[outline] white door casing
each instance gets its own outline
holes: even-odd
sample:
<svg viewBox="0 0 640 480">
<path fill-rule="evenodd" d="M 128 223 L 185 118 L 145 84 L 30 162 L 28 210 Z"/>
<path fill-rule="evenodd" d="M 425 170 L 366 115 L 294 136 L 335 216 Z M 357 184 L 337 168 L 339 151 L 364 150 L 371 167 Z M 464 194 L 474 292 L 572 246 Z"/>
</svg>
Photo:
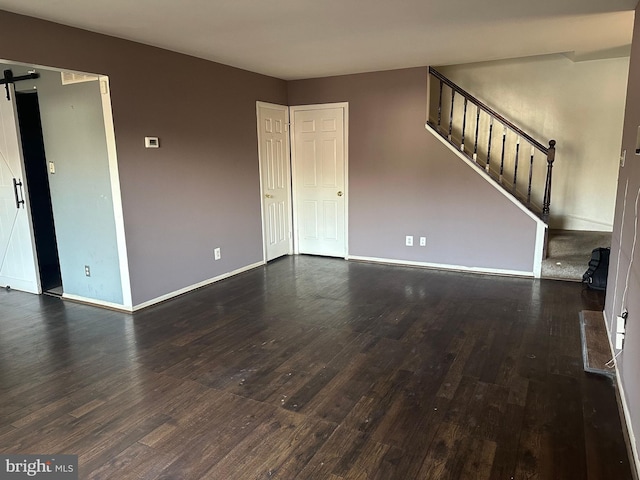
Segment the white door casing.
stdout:
<svg viewBox="0 0 640 480">
<path fill-rule="evenodd" d="M 291 107 L 292 123 L 292 162 L 294 205 L 294 227 L 296 242 L 296 253 L 321 255 L 345 258 L 348 254 L 347 204 L 348 122 L 348 103 L 331 104 Z"/>
<path fill-rule="evenodd" d="M 35 293 L 41 293 L 40 279 L 38 273 L 32 222 L 26 182 L 15 100 L 15 91 L 12 84 L 9 84 L 10 101 L 6 99 L 3 91 L 0 100 L 0 260 L 0 286 Z"/>
<path fill-rule="evenodd" d="M 289 121 L 289 114 L 288 107 L 261 102 L 257 102 L 259 157 L 261 185 L 263 231 L 264 260 L 268 261 L 292 253 L 291 216 L 291 184 L 288 125 Z"/>
<path fill-rule="evenodd" d="M 111 103 L 111 97 L 108 76 L 99 76 L 102 107 L 104 121 L 109 170 L 113 204 L 120 275 L 123 300 L 123 305 L 127 311 L 133 309 L 130 273 L 124 223 L 124 218 L 121 193 L 115 135 Z M 89 298 L 88 301 L 98 302 Z"/>
</svg>

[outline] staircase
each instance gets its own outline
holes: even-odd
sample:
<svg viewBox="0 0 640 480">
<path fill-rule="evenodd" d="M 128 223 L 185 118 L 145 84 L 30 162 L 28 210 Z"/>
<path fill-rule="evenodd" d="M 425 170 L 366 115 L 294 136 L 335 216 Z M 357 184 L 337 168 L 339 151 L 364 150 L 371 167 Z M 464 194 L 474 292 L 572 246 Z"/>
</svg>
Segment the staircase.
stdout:
<svg viewBox="0 0 640 480">
<path fill-rule="evenodd" d="M 427 127 L 443 138 L 476 166 L 487 174 L 498 186 L 510 194 L 547 225 L 550 213 L 552 173 L 555 156 L 555 140 L 550 140 L 547 147 L 434 69 L 429 66 L 429 107 Z"/>
</svg>

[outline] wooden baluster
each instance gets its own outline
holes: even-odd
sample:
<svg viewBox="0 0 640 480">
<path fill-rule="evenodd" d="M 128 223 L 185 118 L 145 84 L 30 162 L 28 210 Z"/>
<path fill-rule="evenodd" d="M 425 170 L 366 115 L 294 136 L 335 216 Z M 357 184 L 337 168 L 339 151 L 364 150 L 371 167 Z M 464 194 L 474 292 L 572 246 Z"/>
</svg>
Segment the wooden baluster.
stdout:
<svg viewBox="0 0 640 480">
<path fill-rule="evenodd" d="M 527 205 L 530 205 L 531 201 L 532 183 L 533 166 L 535 150 L 534 146 L 532 144 L 531 149 L 529 171 L 528 187 L 527 200 Z"/>
<path fill-rule="evenodd" d="M 550 140 L 548 149 L 532 137 L 498 113 L 433 69 L 429 66 L 429 74 L 439 79 L 438 106 L 438 128 L 443 136 L 442 125 L 444 88 L 448 87 L 451 91 L 449 122 L 447 139 L 452 143 L 456 93 L 463 96 L 464 101 L 460 143 L 458 144 L 461 151 L 473 158 L 487 173 L 492 174 L 492 152 L 494 119 L 498 121 L 502 127 L 502 148 L 499 160 L 499 178 L 495 179 L 506 189 L 510 190 L 513 195 L 517 195 L 517 189 L 520 147 L 520 142 L 524 139 L 531 147 L 529 162 L 528 184 L 526 186 L 526 204 L 531 207 L 532 201 L 532 195 L 538 191 L 533 192 L 533 171 L 536 149 L 547 154 L 547 174 L 542 202 L 542 219 L 548 221 L 550 210 L 552 178 L 552 170 L 555 157 L 556 140 Z M 479 138 L 479 127 L 482 110 L 489 116 L 486 159 L 478 162 Z M 465 150 L 467 115 L 469 101 L 476 107 L 476 123 L 473 149 Z M 505 163 L 512 156 L 506 157 L 506 138 L 509 130 L 516 136 L 515 154 L 512 179 L 509 169 L 512 165 L 507 165 L 505 171 Z M 521 197 L 524 202 L 525 195 L 523 189 Z"/>
<path fill-rule="evenodd" d="M 548 223 L 550 212 L 551 195 L 552 177 L 552 171 L 553 165 L 555 158 L 555 150 L 556 140 L 549 140 L 549 148 L 547 154 L 547 172 L 544 195 L 542 217 L 545 222 Z"/>
<path fill-rule="evenodd" d="M 443 82 L 441 79 L 439 82 L 439 92 L 438 113 L 438 117 L 437 122 L 438 132 L 440 129 L 441 124 L 442 104 L 443 86 Z"/>
<path fill-rule="evenodd" d="M 448 140 L 451 141 L 452 137 L 453 116 L 454 112 L 455 92 L 456 91 L 452 89 L 451 105 L 449 123 Z"/>
<path fill-rule="evenodd" d="M 475 140 L 474 145 L 473 160 L 477 162 L 478 139 L 479 132 L 480 110 L 479 106 L 477 106 L 476 121 Z"/>
<path fill-rule="evenodd" d="M 506 126 L 503 127 L 502 147 L 501 158 L 500 169 L 499 173 L 500 175 L 500 179 L 502 179 L 504 170 L 504 169 L 505 147 L 507 130 Z"/>
<path fill-rule="evenodd" d="M 491 151 L 492 138 L 493 122 L 493 118 L 491 115 L 490 120 L 489 130 L 488 137 L 488 145 L 486 163 L 485 169 L 488 173 L 490 171 Z"/>
<path fill-rule="evenodd" d="M 519 158 L 520 138 L 519 136 L 517 137 L 516 146 L 515 158 L 514 167 L 514 174 L 512 187 L 512 191 L 515 193 L 516 192 L 517 176 L 518 164 Z"/>
<path fill-rule="evenodd" d="M 464 151 L 465 136 L 466 124 L 466 116 L 467 110 L 468 100 L 465 96 L 463 107 L 463 115 L 462 132 L 460 149 L 463 153 Z"/>
</svg>

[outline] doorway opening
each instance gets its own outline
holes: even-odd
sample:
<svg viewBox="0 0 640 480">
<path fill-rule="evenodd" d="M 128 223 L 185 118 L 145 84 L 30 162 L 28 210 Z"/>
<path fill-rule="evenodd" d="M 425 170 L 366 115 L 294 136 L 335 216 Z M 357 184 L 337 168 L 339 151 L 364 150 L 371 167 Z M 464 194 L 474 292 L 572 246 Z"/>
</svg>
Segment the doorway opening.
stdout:
<svg viewBox="0 0 640 480">
<path fill-rule="evenodd" d="M 20 83 L 7 82 L 8 101 L 0 101 L 0 117 L 6 132 L 0 145 L 0 224 L 14 226 L 10 229 L 0 228 L 0 286 L 36 294 L 45 293 L 58 295 L 63 298 L 112 308 L 130 310 L 132 305 L 114 131 L 108 77 L 102 75 L 64 71 L 53 67 L 37 66 L 0 60 L 6 71 L 17 73 L 9 76 Z M 29 78 L 21 78 L 25 70 L 29 72 Z"/>
<path fill-rule="evenodd" d="M 16 92 L 16 103 L 23 154 L 26 179 L 29 186 L 28 194 L 30 203 L 36 253 L 38 261 L 38 271 L 43 293 L 62 295 L 62 281 L 50 189 L 39 105 L 38 94 L 34 92 Z"/>
</svg>

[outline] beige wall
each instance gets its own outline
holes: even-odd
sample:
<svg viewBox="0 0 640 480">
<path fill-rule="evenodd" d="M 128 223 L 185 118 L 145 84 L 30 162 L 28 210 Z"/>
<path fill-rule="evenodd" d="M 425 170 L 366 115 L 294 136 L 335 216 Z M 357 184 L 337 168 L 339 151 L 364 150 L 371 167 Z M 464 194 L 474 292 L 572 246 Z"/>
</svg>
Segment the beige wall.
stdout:
<svg viewBox="0 0 640 480">
<path fill-rule="evenodd" d="M 553 178 L 551 227 L 572 230 L 612 231 L 613 215 L 629 58 L 620 58 L 575 62 L 563 55 L 548 55 L 536 57 L 437 68 L 440 72 L 505 116 L 544 144 L 552 138 L 557 140 L 557 152 Z"/>
</svg>

